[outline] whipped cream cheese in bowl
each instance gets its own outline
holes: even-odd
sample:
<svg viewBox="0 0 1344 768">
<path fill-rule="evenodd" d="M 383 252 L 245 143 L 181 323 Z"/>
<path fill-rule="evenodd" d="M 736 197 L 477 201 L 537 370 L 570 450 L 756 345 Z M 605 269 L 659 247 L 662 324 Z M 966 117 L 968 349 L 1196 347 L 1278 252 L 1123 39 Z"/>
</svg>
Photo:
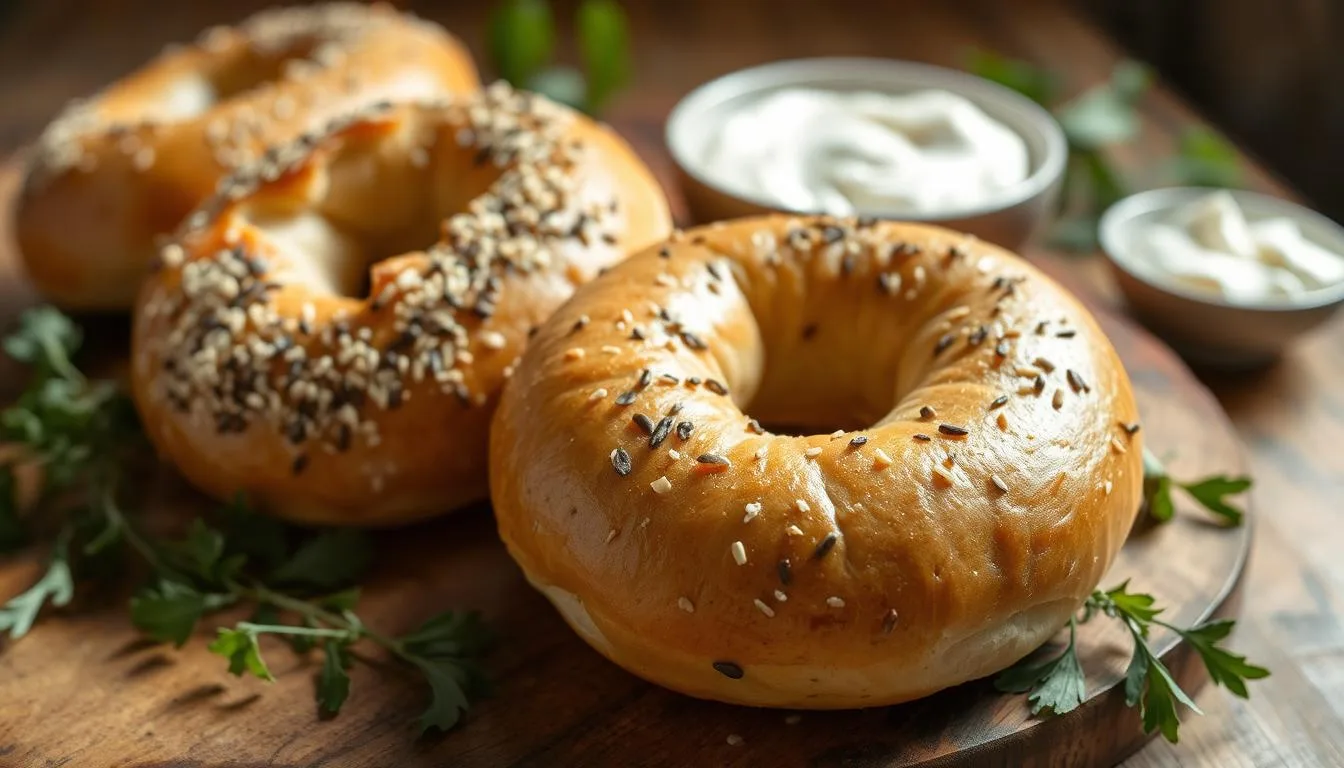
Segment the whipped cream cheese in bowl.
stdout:
<svg viewBox="0 0 1344 768">
<path fill-rule="evenodd" d="M 674 109 L 667 123 L 667 144 L 681 171 L 681 180 L 691 211 L 699 222 L 776 211 L 878 217 L 941 223 L 1010 247 L 1018 247 L 1051 216 L 1068 152 L 1062 133 L 1048 112 L 1016 93 L 968 74 L 932 66 L 885 59 L 801 59 L 773 63 L 732 73 L 697 88 Z"/>
<path fill-rule="evenodd" d="M 1274 360 L 1292 340 L 1329 318 L 1344 300 L 1344 228 L 1315 212 L 1289 201 L 1251 192 L 1194 188 L 1167 188 L 1138 193 L 1116 203 L 1103 215 L 1098 233 L 1120 287 L 1135 314 L 1193 362 L 1222 367 L 1253 367 Z"/>
</svg>

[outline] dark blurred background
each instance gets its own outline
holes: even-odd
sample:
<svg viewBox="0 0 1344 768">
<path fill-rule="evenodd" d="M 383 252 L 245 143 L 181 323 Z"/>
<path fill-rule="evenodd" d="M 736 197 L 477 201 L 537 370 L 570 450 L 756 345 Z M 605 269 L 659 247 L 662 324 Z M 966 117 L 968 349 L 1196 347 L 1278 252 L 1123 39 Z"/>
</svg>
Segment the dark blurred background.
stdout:
<svg viewBox="0 0 1344 768">
<path fill-rule="evenodd" d="M 673 94 L 640 90 L 641 77 L 653 72 L 653 81 L 686 83 L 682 90 L 715 75 L 778 56 L 743 39 L 768 36 L 791 55 L 878 55 L 956 64 L 969 44 L 961 28 L 949 23 L 943 36 L 939 19 L 956 6 L 960 24 L 969 14 L 981 27 L 975 34 L 1005 55 L 1037 58 L 1044 48 L 1058 47 L 1048 59 L 1067 62 L 1074 42 L 1066 32 L 1023 35 L 998 22 L 1005 14 L 1031 14 L 1041 6 L 1072 5 L 1133 55 L 1156 66 L 1162 78 L 1249 153 L 1258 157 L 1324 212 L 1344 220 L 1344 134 L 1344 2 L 1331 0 L 928 0 L 625 0 L 634 39 L 635 84 L 613 104 L 612 113 L 650 121 Z M 0 0 L 0 151 L 8 151 L 33 137 L 68 98 L 89 92 L 137 66 L 169 41 L 189 40 L 202 26 L 233 21 L 273 2 L 263 0 Z M 447 24 L 482 58 L 486 21 L 495 0 L 402 0 L 394 4 Z M 930 33 L 917 45 L 893 48 L 893 30 L 914 20 Z M 574 0 L 556 0 L 556 18 L 562 22 L 570 17 Z"/>
</svg>

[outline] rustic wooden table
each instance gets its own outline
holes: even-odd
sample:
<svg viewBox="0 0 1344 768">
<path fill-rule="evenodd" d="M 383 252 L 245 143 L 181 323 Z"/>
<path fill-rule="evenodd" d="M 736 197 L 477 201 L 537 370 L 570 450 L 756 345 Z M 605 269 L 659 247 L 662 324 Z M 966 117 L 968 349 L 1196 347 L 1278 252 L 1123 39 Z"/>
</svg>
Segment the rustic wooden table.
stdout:
<svg viewBox="0 0 1344 768">
<path fill-rule="evenodd" d="M 1344 530 L 1340 526 L 1344 484 L 1344 397 L 1338 384 L 1344 371 L 1344 319 L 1343 315 L 1295 347 L 1278 366 L 1256 375 L 1207 379 L 1244 440 L 1254 475 L 1258 530 L 1235 646 L 1274 671 L 1273 677 L 1254 686 L 1251 702 L 1235 700 L 1220 689 L 1206 688 L 1198 699 L 1208 716 L 1187 721 L 1179 747 L 1156 741 L 1127 761 L 1132 766 L 1344 765 Z M 959 65 L 968 49 L 980 47 L 1040 63 L 1059 72 L 1072 92 L 1104 79 L 1121 52 L 1073 9 L 1053 2 L 883 4 L 854 0 L 808 3 L 783 0 L 684 0 L 674 3 L 631 3 L 637 83 L 616 102 L 609 116 L 667 179 L 670 168 L 661 140 L 661 121 L 676 99 L 698 83 L 731 70 L 777 58 L 819 55 L 876 55 Z M 238 18 L 263 3 L 247 0 L 224 3 L 170 3 L 153 0 L 30 0 L 0 4 L 0 149 L 11 150 L 32 137 L 63 102 L 129 70 L 168 41 L 187 38 L 204 25 Z M 1143 137 L 1115 155 L 1138 180 L 1199 117 L 1160 86 L 1142 100 Z M 480 51 L 486 3 L 400 3 L 446 24 Z M 1066 268 L 1112 303 L 1114 298 L 1097 257 L 1073 259 Z M 1280 194 L 1292 194 L 1247 159 L 1252 187 Z M 1032 255 L 1044 259 L 1064 258 L 1041 252 Z"/>
</svg>

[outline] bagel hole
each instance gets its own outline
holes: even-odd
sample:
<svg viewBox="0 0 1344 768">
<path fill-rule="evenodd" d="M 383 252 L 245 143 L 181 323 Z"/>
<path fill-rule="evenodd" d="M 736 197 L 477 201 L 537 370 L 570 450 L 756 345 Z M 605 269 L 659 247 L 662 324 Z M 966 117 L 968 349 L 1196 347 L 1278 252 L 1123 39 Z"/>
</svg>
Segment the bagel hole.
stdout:
<svg viewBox="0 0 1344 768">
<path fill-rule="evenodd" d="M 289 256 L 293 277 L 322 293 L 367 300 L 400 272 L 397 262 L 401 257 L 422 252 L 440 241 L 443 221 L 464 210 L 504 172 L 494 166 L 445 160 L 441 155 L 417 162 L 415 149 L 424 145 L 423 125 L 407 120 L 384 130 L 370 130 L 347 134 L 320 166 L 312 168 L 307 196 L 284 190 L 276 198 L 262 197 L 249 205 L 244 214 Z"/>
</svg>

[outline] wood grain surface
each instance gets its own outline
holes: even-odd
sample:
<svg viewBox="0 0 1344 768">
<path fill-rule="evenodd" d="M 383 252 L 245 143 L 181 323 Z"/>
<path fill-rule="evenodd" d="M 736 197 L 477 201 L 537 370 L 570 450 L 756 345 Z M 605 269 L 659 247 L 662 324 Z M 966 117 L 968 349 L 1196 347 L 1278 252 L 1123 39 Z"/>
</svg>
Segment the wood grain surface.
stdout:
<svg viewBox="0 0 1344 768">
<path fill-rule="evenodd" d="M 1275 672 L 1244 702 L 1207 688 L 1196 699 L 1208 716 L 1188 719 L 1178 746 L 1153 741 L 1126 761 L 1129 766 L 1344 766 L 1344 532 L 1344 393 L 1344 318 L 1339 318 L 1298 345 L 1278 366 L 1259 374 L 1205 380 L 1232 419 L 1255 476 L 1256 535 L 1235 646 Z M 686 0 L 678 3 L 628 3 L 634 28 L 636 83 L 613 107 L 609 117 L 662 173 L 669 167 L 661 142 L 661 122 L 674 100 L 705 79 L 765 60 L 806 55 L 880 55 L 958 65 L 970 47 L 990 48 L 1054 68 L 1075 92 L 1104 78 L 1121 52 L 1067 7 L 1051 2 L 898 3 Z M 294 691 L 235 683 L 216 673 L 192 674 L 176 689 L 165 678 L 195 665 L 190 656 L 109 641 L 94 632 L 100 613 L 57 619 L 53 632 L 71 620 L 82 651 L 45 671 L 12 661 L 24 644 L 7 649 L 0 658 L 0 745 L 0 765 L 49 764 L 20 756 L 18 724 L 45 723 L 47 737 L 88 750 L 68 765 L 107 764 L 125 747 L 127 762 L 165 764 L 158 744 L 171 736 L 163 717 L 196 712 L 175 738 L 186 740 L 171 764 L 314 764 L 310 738 L 324 739 L 307 688 L 308 667 L 286 668 Z M 769 764 L 769 755 L 861 765 L 882 764 L 881 753 L 854 750 L 812 755 L 770 745 L 788 731 L 777 715 L 762 714 L 759 723 L 731 721 L 732 708 L 714 707 L 713 725 L 655 739 L 620 715 L 658 697 L 629 676 L 595 679 L 607 665 L 574 643 L 539 598 L 528 596 L 517 605 L 556 632 L 531 632 L 525 647 L 503 643 L 489 664 L 511 684 L 488 706 L 516 709 L 516 729 L 480 727 L 489 714 L 442 740 L 406 742 L 410 732 L 395 725 L 422 702 L 410 681 L 377 703 L 385 725 L 348 725 L 352 746 L 325 761 L 340 766 L 364 750 L 407 750 L 435 765 L 451 746 L 466 763 L 520 755 L 523 743 L 541 743 L 556 751 L 530 757 L 534 765 L 565 754 L 596 762 L 624 740 L 646 750 L 649 763 L 682 746 L 716 748 L 709 763 Z M 260 3 L 167 3 L 150 0 L 29 0 L 5 5 L 0 23 L 0 147 L 11 148 L 30 138 L 64 101 L 127 71 L 168 41 L 188 37 L 203 25 L 238 18 Z M 1200 120 L 1161 87 L 1144 98 L 1141 140 L 1114 153 L 1135 183 L 1146 183 L 1182 131 Z M 491 573 L 487 548 L 434 577 L 411 568 L 413 584 L 391 601 L 408 623 L 442 605 L 463 604 L 481 573 Z M 807 715 L 802 722 L 822 731 L 879 733 L 886 743 L 900 740 L 911 706 L 853 716 Z M 411 3 L 417 12 L 447 23 L 479 52 L 483 38 L 485 3 Z M 1098 259 L 1030 254 L 1112 306 L 1115 299 Z M 457 541 L 490 534 L 488 520 L 480 513 L 444 522 L 443 560 Z M 267 744 L 263 754 L 210 755 L 211 740 L 231 732 Z M 606 724 L 568 733 L 572 713 L 602 706 L 616 716 Z M 28 300 L 12 264 L 0 259 L 5 307 Z M 1215 421 L 1191 427 L 1214 450 L 1235 451 L 1230 435 L 1219 436 Z M 66 696 L 27 700 L 10 695 L 26 678 L 41 673 L 37 687 Z M 1248 160 L 1250 186 L 1284 195 L 1288 192 Z M 674 696 L 652 709 L 659 718 L 675 718 L 694 703 Z M 1198 569 L 1210 554 L 1193 540 L 1174 558 Z M 11 592 L 24 581 L 21 566 L 0 570 L 0 591 Z M 508 605 L 511 585 L 507 578 L 485 591 L 484 599 Z M 720 725 L 739 728 L 747 744 L 728 750 Z M 245 722 L 228 718 L 261 705 L 271 716 Z M 542 689 L 549 676 L 578 682 L 565 691 Z M 155 692 L 154 705 L 137 704 L 131 688 Z M 373 677 L 358 676 L 355 695 L 367 693 Z M 12 383 L 13 369 L 4 368 L 0 380 Z M 1178 462 L 1200 457 L 1182 449 Z"/>
</svg>

